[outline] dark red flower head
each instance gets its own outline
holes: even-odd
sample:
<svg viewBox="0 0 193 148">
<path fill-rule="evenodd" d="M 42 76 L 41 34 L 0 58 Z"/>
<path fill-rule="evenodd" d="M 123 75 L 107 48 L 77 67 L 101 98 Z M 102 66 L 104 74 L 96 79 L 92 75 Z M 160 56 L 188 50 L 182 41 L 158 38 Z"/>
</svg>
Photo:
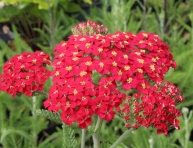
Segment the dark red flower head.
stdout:
<svg viewBox="0 0 193 148">
<path fill-rule="evenodd" d="M 159 85 L 163 82 L 165 73 L 172 67 L 175 68 L 176 65 L 168 46 L 155 34 L 143 32 L 135 35 L 129 32 L 117 32 L 113 34 L 104 35 L 96 33 L 92 34 L 92 29 L 96 28 L 97 24 L 90 21 L 86 23 L 82 23 L 73 28 L 76 35 L 71 35 L 68 41 L 64 41 L 57 45 L 54 51 L 55 56 L 53 63 L 54 70 L 53 73 L 53 86 L 51 87 L 48 99 L 44 103 L 45 107 L 52 111 L 62 111 L 61 118 L 65 123 L 70 125 L 74 122 L 78 123 L 80 128 L 87 128 L 91 123 L 91 119 L 94 114 L 105 120 L 113 120 L 115 114 L 119 115 L 124 118 L 127 127 L 131 126 L 136 128 L 140 126 L 152 126 L 158 129 L 159 132 L 166 133 L 167 128 L 172 125 L 178 129 L 178 123 L 176 119 L 180 114 L 176 108 L 176 103 L 182 101 L 182 97 L 179 92 L 178 88 L 168 82 L 163 85 Z"/>
<path fill-rule="evenodd" d="M 20 94 L 24 94 L 28 96 L 32 96 L 32 95 L 35 91 L 39 91 L 43 90 L 43 87 L 45 82 L 50 75 L 50 71 L 46 70 L 46 65 L 50 65 L 50 60 L 49 55 L 48 55 L 43 52 L 36 51 L 35 53 L 24 52 L 24 53 L 16 55 L 17 56 L 12 57 L 9 61 L 4 64 L 3 68 L 3 72 L 0 76 L 0 90 L 1 90 L 10 94 L 14 97 Z"/>
</svg>

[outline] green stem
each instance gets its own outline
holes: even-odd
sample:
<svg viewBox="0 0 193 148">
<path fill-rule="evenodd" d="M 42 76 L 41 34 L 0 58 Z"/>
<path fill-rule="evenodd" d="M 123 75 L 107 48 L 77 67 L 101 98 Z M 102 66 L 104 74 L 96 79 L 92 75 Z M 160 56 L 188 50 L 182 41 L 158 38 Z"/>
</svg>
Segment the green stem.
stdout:
<svg viewBox="0 0 193 148">
<path fill-rule="evenodd" d="M 189 119 L 185 118 L 185 144 L 184 148 L 188 148 L 189 136 L 188 124 L 188 120 Z"/>
<path fill-rule="evenodd" d="M 85 144 L 86 134 L 86 129 L 82 129 L 82 133 L 81 142 L 81 148 L 85 148 Z"/>
<path fill-rule="evenodd" d="M 39 92 L 46 97 L 48 97 L 48 93 L 44 91 Z"/>
<path fill-rule="evenodd" d="M 37 123 L 36 118 L 36 113 L 35 115 L 36 109 L 36 96 L 32 96 L 32 112 L 33 126 L 33 130 L 32 134 L 33 140 L 33 146 L 36 147 L 37 143 L 37 137 L 36 124 L 37 124 L 36 121 Z"/>
<path fill-rule="evenodd" d="M 94 133 L 92 135 L 93 141 L 93 145 L 94 147 L 92 148 L 100 148 L 100 131 L 102 123 L 103 120 L 99 117 L 98 116 L 97 122 L 94 129 Z"/>
<path fill-rule="evenodd" d="M 97 122 L 95 127 L 94 132 L 95 133 L 101 129 L 102 122 L 103 120 L 99 117 L 98 116 Z"/>
<path fill-rule="evenodd" d="M 143 30 L 146 30 L 146 25 L 147 19 L 146 12 L 147 14 L 146 6 L 147 8 L 146 4 L 146 0 L 143 0 Z"/>
<path fill-rule="evenodd" d="M 66 124 L 62 123 L 62 129 L 63 133 L 62 131 L 63 139 L 63 144 L 62 148 L 66 148 L 65 145 L 65 143 L 68 142 L 68 140 L 66 140 L 65 135 L 65 125 Z M 65 141 L 66 141 L 66 142 L 65 142 Z"/>
<path fill-rule="evenodd" d="M 4 127 L 4 120 L 5 122 L 4 118 L 5 119 L 4 115 L 6 115 L 3 103 L 0 102 L 0 109 L 1 107 L 0 116 L 0 124 L 1 128 L 0 126 L 0 131 L 3 131 Z"/>
<path fill-rule="evenodd" d="M 93 148 L 100 148 L 100 139 L 99 134 L 95 133 L 92 134 L 93 142 Z"/>
<path fill-rule="evenodd" d="M 55 42 L 54 37 L 55 28 L 55 24 L 53 23 L 55 23 L 54 19 L 55 21 L 54 14 L 54 10 L 52 10 L 56 7 L 53 6 L 52 8 L 50 4 L 52 2 L 49 0 L 47 0 L 49 9 L 49 21 L 50 19 L 49 23 L 49 27 L 50 31 L 49 29 L 50 33 L 49 31 L 50 35 L 50 49 L 52 50 L 54 47 Z"/>
<path fill-rule="evenodd" d="M 131 129 L 125 131 L 117 140 L 110 148 L 116 148 L 126 137 L 127 139 L 127 137 L 133 130 L 133 128 L 129 128 Z"/>
</svg>

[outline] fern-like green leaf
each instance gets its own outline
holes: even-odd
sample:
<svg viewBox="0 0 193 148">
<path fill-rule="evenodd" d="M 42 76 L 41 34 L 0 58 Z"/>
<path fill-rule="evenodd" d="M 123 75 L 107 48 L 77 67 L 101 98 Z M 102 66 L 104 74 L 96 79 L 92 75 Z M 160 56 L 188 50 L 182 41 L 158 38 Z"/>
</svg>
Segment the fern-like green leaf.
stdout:
<svg viewBox="0 0 193 148">
<path fill-rule="evenodd" d="M 62 125 L 63 133 L 63 140 L 64 144 L 63 142 L 63 148 L 77 148 L 78 147 L 77 143 L 78 143 L 76 139 L 75 138 L 74 134 L 74 130 L 70 127 L 64 124 Z"/>
<path fill-rule="evenodd" d="M 59 113 L 56 113 L 52 112 L 42 109 L 37 109 L 36 112 L 36 114 L 40 116 L 44 116 L 46 118 L 51 120 L 55 122 L 61 122 Z"/>
</svg>

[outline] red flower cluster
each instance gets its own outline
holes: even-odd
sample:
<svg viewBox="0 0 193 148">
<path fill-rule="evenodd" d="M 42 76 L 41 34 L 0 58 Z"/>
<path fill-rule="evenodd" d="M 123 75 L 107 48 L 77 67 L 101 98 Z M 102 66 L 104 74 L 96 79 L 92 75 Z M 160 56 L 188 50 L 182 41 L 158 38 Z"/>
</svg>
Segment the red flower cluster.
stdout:
<svg viewBox="0 0 193 148">
<path fill-rule="evenodd" d="M 85 23 L 86 22 L 81 23 L 76 26 L 72 28 L 72 31 L 74 35 L 90 35 L 103 34 L 107 34 L 108 30 L 109 29 L 105 28 L 103 24 L 101 25 L 97 24 L 99 23 L 93 22 L 90 20 L 89 20 Z"/>
<path fill-rule="evenodd" d="M 136 35 L 129 32 L 118 32 L 114 34 L 102 35 L 98 34 L 90 36 L 89 32 L 84 34 L 74 35 L 70 36 L 68 41 L 65 41 L 57 45 L 54 51 L 55 55 L 53 65 L 55 69 L 53 72 L 53 85 L 50 90 L 49 97 L 44 103 L 44 105 L 48 110 L 57 112 L 58 110 L 62 110 L 61 118 L 66 124 L 70 125 L 74 122 L 78 123 L 80 128 L 87 128 L 92 122 L 91 118 L 95 113 L 101 118 L 105 120 L 113 120 L 115 113 L 122 113 L 127 124 L 131 116 L 136 117 L 135 124 L 130 125 L 136 127 L 140 125 L 148 126 L 152 125 L 161 132 L 165 132 L 168 123 L 178 128 L 178 123 L 175 118 L 179 116 L 179 112 L 175 109 L 175 99 L 180 101 L 183 99 L 176 96 L 179 91 L 173 92 L 176 88 L 168 83 L 161 89 L 165 90 L 160 92 L 159 85 L 152 87 L 152 83 L 163 81 L 164 75 L 170 67 L 176 68 L 176 65 L 170 52 L 167 45 L 155 34 L 142 32 Z M 125 92 L 129 93 L 130 90 L 137 91 L 139 97 L 135 98 L 134 104 L 127 104 L 123 102 L 128 102 Z M 99 77 L 99 81 L 96 83 L 92 77 L 97 73 Z M 132 116 L 130 113 L 131 108 L 134 110 Z M 167 121 L 164 126 L 160 123 Z M 150 117 L 152 121 L 148 121 Z M 170 115 L 166 113 L 171 112 Z M 153 114 L 157 113 L 157 116 Z"/>
<path fill-rule="evenodd" d="M 14 97 L 20 94 L 24 94 L 28 96 L 32 96 L 32 94 L 36 91 L 43 90 L 43 86 L 45 82 L 50 75 L 50 71 L 47 70 L 45 66 L 50 64 L 50 60 L 48 55 L 43 52 L 36 51 L 35 53 L 31 53 L 25 52 L 23 54 L 17 55 L 11 58 L 10 61 L 6 62 L 3 67 L 3 74 L 0 75 L 0 90 L 1 90 L 10 94 Z"/>
<path fill-rule="evenodd" d="M 157 129 L 157 133 L 163 133 L 166 135 L 168 132 L 168 128 L 170 127 L 174 127 L 177 129 L 181 128 L 178 126 L 179 122 L 176 118 L 177 117 L 181 115 L 181 113 L 175 108 L 176 104 L 184 100 L 185 99 L 181 96 L 179 88 L 178 88 L 174 85 L 168 82 L 157 82 L 155 85 L 147 89 L 147 93 L 145 94 L 135 94 L 132 98 L 130 95 L 123 105 L 122 111 L 121 111 L 123 116 L 126 123 L 126 127 L 130 127 L 132 124 L 133 128 L 136 128 L 142 125 L 146 127 L 147 127 L 151 126 Z"/>
</svg>

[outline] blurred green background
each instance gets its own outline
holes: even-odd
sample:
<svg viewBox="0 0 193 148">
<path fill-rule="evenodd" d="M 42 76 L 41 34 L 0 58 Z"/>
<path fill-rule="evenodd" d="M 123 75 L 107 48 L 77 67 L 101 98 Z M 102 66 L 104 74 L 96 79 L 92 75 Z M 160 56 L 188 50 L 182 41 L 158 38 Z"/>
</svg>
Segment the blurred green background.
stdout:
<svg viewBox="0 0 193 148">
<path fill-rule="evenodd" d="M 0 27 L 1 34 L 6 34 L 7 40 L 0 40 L 0 72 L 2 72 L 2 67 L 5 61 L 14 55 L 26 51 L 32 51 L 41 50 L 51 55 L 55 45 L 59 43 L 63 40 L 67 40 L 71 32 L 71 28 L 78 23 L 89 19 L 103 24 L 109 29 L 109 33 L 113 33 L 117 31 L 127 31 L 135 33 L 142 31 L 153 32 L 158 35 L 168 44 L 177 64 L 177 69 L 170 69 L 165 78 L 176 85 L 180 88 L 185 99 L 186 100 L 177 106 L 182 112 L 182 117 L 180 117 L 180 125 L 181 129 L 179 131 L 171 130 L 167 136 L 161 135 L 157 135 L 155 130 L 151 129 L 141 128 L 133 132 L 118 148 L 193 148 L 193 119 L 192 115 L 193 105 L 193 0 L 0 0 Z M 30 99 L 23 95 L 14 99 L 10 96 L 0 91 L 0 147 L 7 148 L 61 148 L 61 144 L 65 139 L 61 127 L 61 123 L 57 122 L 51 121 L 43 116 L 34 115 L 34 109 L 43 109 L 42 103 L 46 98 L 42 96 L 38 96 L 35 103 Z M 107 148 L 125 131 L 123 120 L 117 117 L 111 122 L 104 122 L 101 132 L 102 147 Z M 80 130 L 74 127 L 72 133 L 71 129 L 67 129 L 67 137 L 73 138 L 73 133 L 78 144 L 71 147 L 80 147 Z M 92 141 L 88 132 L 86 146 L 92 148 Z M 45 86 L 45 90 L 49 91 L 50 79 Z M 3 25 L 8 27 L 8 33 L 3 32 Z"/>
</svg>

